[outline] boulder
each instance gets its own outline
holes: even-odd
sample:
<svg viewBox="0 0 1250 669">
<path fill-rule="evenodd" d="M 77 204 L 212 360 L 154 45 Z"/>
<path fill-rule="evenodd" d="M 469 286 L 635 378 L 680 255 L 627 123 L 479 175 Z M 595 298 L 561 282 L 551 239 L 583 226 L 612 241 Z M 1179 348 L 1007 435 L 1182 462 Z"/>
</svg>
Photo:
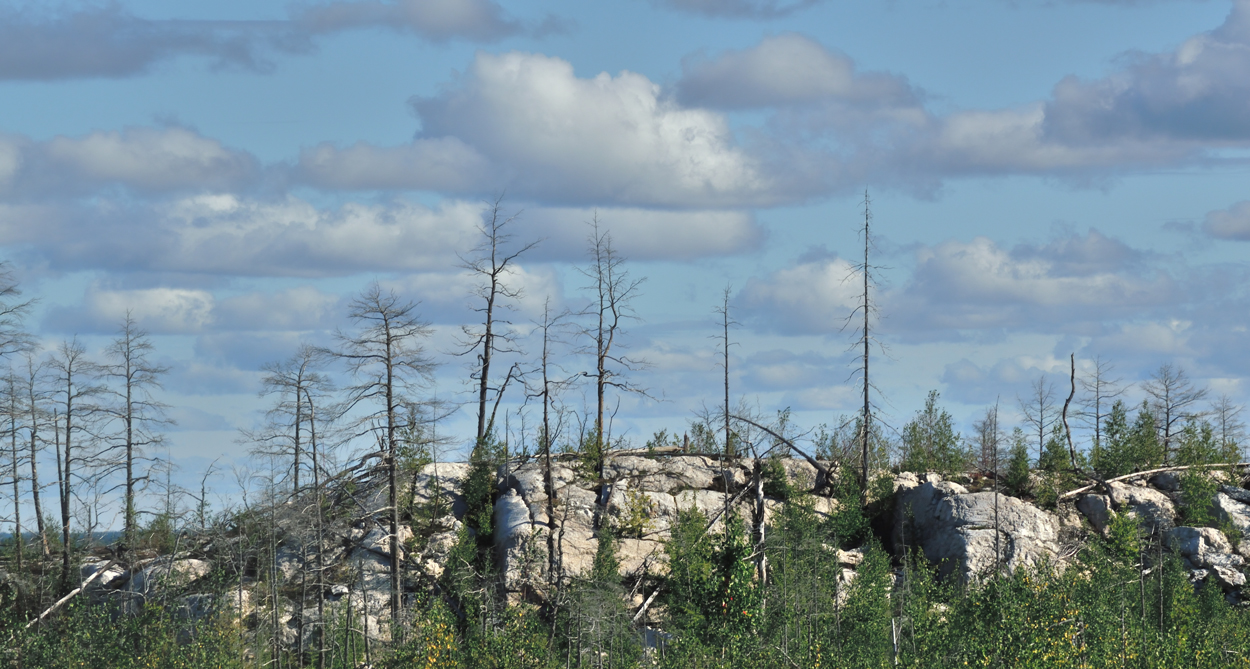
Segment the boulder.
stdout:
<svg viewBox="0 0 1250 669">
<path fill-rule="evenodd" d="M 1077 510 L 1081 512 L 1099 534 L 1105 533 L 1106 528 L 1114 514 L 1108 497 L 1104 495 L 1086 494 L 1079 498 L 1076 504 Z"/>
<path fill-rule="evenodd" d="M 1239 502 L 1222 490 L 1216 494 L 1213 506 L 1216 517 L 1219 522 L 1230 524 L 1242 535 L 1233 539 L 1240 541 L 1250 540 L 1250 504 Z"/>
<path fill-rule="evenodd" d="M 131 576 L 125 587 L 125 591 L 146 597 L 153 595 L 158 588 L 175 588 L 187 585 L 209 574 L 213 566 L 208 561 L 196 559 L 175 559 L 168 557 L 160 557 L 145 563 L 142 568 L 132 572 Z"/>
<path fill-rule="evenodd" d="M 1192 570 L 1202 572 L 1202 577 L 1191 571 L 1191 575 L 1196 581 L 1209 575 L 1213 575 L 1224 589 L 1236 588 L 1245 584 L 1246 580 L 1241 570 L 1245 565 L 1245 558 L 1234 552 L 1234 548 L 1219 530 L 1206 527 L 1187 527 L 1183 526 L 1172 529 L 1168 535 L 1168 543 L 1172 549 L 1181 554 Z"/>
<path fill-rule="evenodd" d="M 1166 494 L 1152 488 L 1135 486 L 1116 482 L 1108 484 L 1111 489 L 1111 500 L 1114 506 L 1118 506 L 1119 510 L 1135 513 L 1144 527 L 1152 533 L 1165 533 L 1171 530 L 1175 525 L 1176 512 L 1174 504 Z"/>
<path fill-rule="evenodd" d="M 1051 515 L 1021 500 L 998 493 L 998 531 L 995 530 L 995 492 L 968 493 L 962 486 L 950 482 L 930 480 L 918 486 L 900 493 L 896 500 L 894 539 L 896 548 L 918 545 L 929 560 L 939 565 L 940 573 L 944 576 L 956 571 L 966 582 L 994 569 L 997 543 L 999 566 L 1008 570 L 1058 562 L 1059 523 Z"/>
</svg>

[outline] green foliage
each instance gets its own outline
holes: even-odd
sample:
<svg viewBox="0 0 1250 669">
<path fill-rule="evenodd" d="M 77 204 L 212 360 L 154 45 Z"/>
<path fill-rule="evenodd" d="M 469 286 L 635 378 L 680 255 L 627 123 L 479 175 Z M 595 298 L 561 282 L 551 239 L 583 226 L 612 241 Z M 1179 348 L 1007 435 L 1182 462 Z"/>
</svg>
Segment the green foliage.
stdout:
<svg viewBox="0 0 1250 669">
<path fill-rule="evenodd" d="M 1045 443 L 1044 450 L 1039 462 L 1039 469 L 1049 472 L 1056 472 L 1071 468 L 1070 455 L 1068 449 L 1065 430 L 1060 422 L 1056 421 L 1052 428 L 1051 434 Z"/>
<path fill-rule="evenodd" d="M 1214 500 L 1219 487 L 1219 483 L 1204 470 L 1187 470 L 1180 476 L 1180 514 L 1183 524 L 1198 527 L 1216 527 L 1217 523 L 1214 511 Z"/>
<path fill-rule="evenodd" d="M 492 531 L 492 522 L 495 498 L 497 493 L 498 451 L 492 439 L 488 437 L 475 445 L 470 456 L 470 469 L 463 486 L 463 493 L 467 509 L 465 520 L 466 525 L 476 533 L 480 545 L 488 547 Z"/>
<path fill-rule="evenodd" d="M 825 533 L 836 547 L 850 547 L 860 545 L 867 537 L 871 530 L 870 521 L 865 508 L 861 501 L 861 493 L 857 473 L 842 468 L 830 483 L 831 496 L 837 503 L 836 508 L 825 522 Z M 884 480 L 890 484 L 892 491 L 892 477 L 880 477 L 877 482 Z"/>
<path fill-rule="evenodd" d="M 618 534 L 624 538 L 642 538 L 650 531 L 655 510 L 655 506 L 650 497 L 642 491 L 631 485 L 626 488 L 624 507 L 617 526 Z"/>
<path fill-rule="evenodd" d="M 1176 453 L 1175 465 L 1201 465 L 1217 463 L 1224 454 L 1223 449 L 1214 434 L 1211 424 L 1205 420 L 1201 421 L 1191 418 L 1182 429 Z"/>
<path fill-rule="evenodd" d="M 905 471 L 932 471 L 948 474 L 965 471 L 971 458 L 962 446 L 959 434 L 955 432 L 951 415 L 936 405 L 940 395 L 935 389 L 928 393 L 924 409 L 918 411 L 915 417 L 904 426 L 902 433 L 903 456 L 899 466 Z"/>
<path fill-rule="evenodd" d="M 1012 445 L 1009 452 L 1008 468 L 1004 481 L 1008 490 L 1013 494 L 1019 496 L 1028 493 L 1030 469 L 1030 461 L 1024 432 L 1019 428 L 1015 428 L 1012 437 Z"/>
<path fill-rule="evenodd" d="M 593 582 L 600 584 L 619 584 L 620 579 L 619 572 L 620 564 L 616 552 L 617 538 L 609 528 L 603 526 L 597 534 L 597 547 L 592 566 L 590 577 Z"/>
<path fill-rule="evenodd" d="M 1135 419 L 1129 424 L 1126 404 L 1117 399 L 1105 420 L 1103 431 L 1105 445 L 1096 445 L 1091 452 L 1091 465 L 1102 478 L 1111 478 L 1156 467 L 1163 459 L 1162 445 L 1158 441 L 1154 417 L 1148 404 L 1143 402 Z"/>
<path fill-rule="evenodd" d="M 796 491 L 791 484 L 783 462 L 780 458 L 768 458 L 760 463 L 763 491 L 766 496 L 785 501 L 789 499 Z"/>
</svg>

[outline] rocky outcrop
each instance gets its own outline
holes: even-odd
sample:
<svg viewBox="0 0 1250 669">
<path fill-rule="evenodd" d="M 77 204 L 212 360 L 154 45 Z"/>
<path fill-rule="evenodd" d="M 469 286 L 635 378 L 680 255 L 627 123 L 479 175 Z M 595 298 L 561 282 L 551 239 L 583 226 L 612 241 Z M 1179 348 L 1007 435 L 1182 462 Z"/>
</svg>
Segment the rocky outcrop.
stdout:
<svg viewBox="0 0 1250 669">
<path fill-rule="evenodd" d="M 1246 578 L 1242 571 L 1246 563 L 1243 557 L 1235 553 L 1233 547 L 1219 530 L 1206 527 L 1187 527 L 1183 526 L 1172 529 L 1168 535 L 1168 546 L 1180 554 L 1196 581 L 1212 576 L 1226 590 L 1240 587 L 1246 584 Z"/>
<path fill-rule="evenodd" d="M 549 517 L 541 463 L 530 462 L 510 472 L 495 508 L 495 540 L 506 587 L 512 593 L 542 594 L 551 564 L 548 537 L 555 549 L 554 565 L 563 581 L 587 575 L 593 563 L 600 529 L 608 526 L 622 536 L 616 549 L 622 576 L 662 575 L 667 569 L 663 545 L 680 510 L 693 508 L 710 517 L 722 511 L 728 498 L 741 491 L 753 475 L 755 461 L 743 458 L 723 465 L 715 458 L 700 455 L 679 454 L 662 457 L 623 455 L 609 458 L 604 467 L 602 484 L 598 484 L 566 463 L 553 465 L 554 517 Z M 819 472 L 805 460 L 781 459 L 781 470 L 789 486 L 814 491 Z M 751 518 L 755 501 L 752 495 L 741 495 L 736 507 L 744 517 Z M 832 499 L 816 496 L 815 512 L 828 515 L 835 508 Z M 764 504 L 766 527 L 782 501 L 769 497 Z"/>
<path fill-rule="evenodd" d="M 970 492 L 960 484 L 944 481 L 933 474 L 922 483 L 913 477 L 896 486 L 894 543 L 896 550 L 913 546 L 922 549 L 926 558 L 937 565 L 943 576 L 956 571 L 966 581 L 994 572 L 996 562 L 1001 570 L 1013 571 L 1022 567 L 1035 568 L 1042 565 L 1059 566 L 1059 519 L 1030 504 L 1006 495 L 989 492 Z M 997 521 L 995 514 L 995 497 L 997 497 Z"/>
<path fill-rule="evenodd" d="M 376 640 L 386 640 L 390 634 L 391 548 L 385 487 L 379 478 L 360 477 L 333 498 L 333 521 L 319 538 L 308 530 L 307 504 L 280 502 L 267 512 L 268 527 L 279 529 L 273 563 L 238 557 L 256 546 L 235 533 L 200 542 L 187 552 L 111 566 L 103 559 L 81 565 L 82 580 L 100 574 L 84 592 L 93 603 L 116 603 L 123 612 L 157 601 L 186 621 L 221 614 L 258 633 L 273 625 L 275 608 L 282 643 L 312 647 L 317 631 L 346 621 Z M 668 572 L 664 544 L 681 512 L 694 508 L 711 518 L 733 503 L 740 516 L 753 524 L 757 510 L 752 477 L 758 464 L 746 458 L 727 463 L 702 455 L 678 453 L 655 457 L 633 454 L 609 456 L 600 479 L 567 460 L 553 464 L 553 496 L 549 500 L 540 462 L 513 463 L 499 470 L 492 536 L 502 587 L 512 601 L 543 602 L 555 577 L 566 583 L 590 573 L 601 533 L 610 528 L 616 536 L 621 578 L 638 585 Z M 1229 538 L 1214 528 L 1178 527 L 1173 480 L 1156 475 L 1150 485 L 1116 482 L 1046 511 L 1023 499 L 969 487 L 932 474 L 900 473 L 870 508 L 892 510 L 875 529 L 897 558 L 915 548 L 947 574 L 969 582 L 999 569 L 1059 568 L 1090 531 L 1103 532 L 1116 515 L 1136 517 L 1145 531 L 1184 560 L 1194 582 L 1218 584 L 1232 600 L 1241 600 L 1250 548 L 1250 492 L 1225 485 L 1213 501 L 1220 522 L 1237 530 Z M 401 581 L 406 594 L 435 588 L 457 538 L 471 534 L 463 522 L 467 510 L 461 490 L 470 468 L 464 463 L 433 463 L 405 480 L 402 491 L 411 519 L 399 528 Z M 823 496 L 817 470 L 804 460 L 784 459 L 759 465 L 773 476 L 762 509 L 766 534 L 786 503 L 779 491 L 799 489 L 817 493 L 808 498 L 818 516 L 836 513 L 839 502 Z M 850 585 L 865 553 L 829 545 L 827 559 L 838 561 L 840 583 Z M 316 566 L 325 574 L 325 621 L 318 620 Z M 647 593 L 634 591 L 636 606 Z"/>
</svg>

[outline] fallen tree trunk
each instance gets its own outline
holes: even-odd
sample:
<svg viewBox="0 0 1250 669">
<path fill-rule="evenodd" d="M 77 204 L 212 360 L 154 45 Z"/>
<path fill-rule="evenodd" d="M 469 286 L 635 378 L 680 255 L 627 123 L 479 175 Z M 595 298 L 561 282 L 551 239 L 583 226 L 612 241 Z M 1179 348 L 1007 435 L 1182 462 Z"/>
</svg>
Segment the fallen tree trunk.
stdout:
<svg viewBox="0 0 1250 669">
<path fill-rule="evenodd" d="M 81 592 L 89 585 L 116 564 L 116 561 L 109 560 L 104 566 L 91 576 L 78 587 L 63 597 L 25 626 L 25 629 L 29 629 L 33 626 L 41 622 L 47 617 L 64 605 Z"/>
<path fill-rule="evenodd" d="M 1132 473 L 1085 486 L 1061 494 L 1058 499 L 1063 499 L 1075 496 L 1106 484 L 1128 480 L 1170 471 L 1180 471 L 1194 469 L 1205 469 L 1223 467 L 1250 467 L 1250 461 L 1240 463 L 1222 463 L 1202 465 L 1173 466 Z"/>
</svg>

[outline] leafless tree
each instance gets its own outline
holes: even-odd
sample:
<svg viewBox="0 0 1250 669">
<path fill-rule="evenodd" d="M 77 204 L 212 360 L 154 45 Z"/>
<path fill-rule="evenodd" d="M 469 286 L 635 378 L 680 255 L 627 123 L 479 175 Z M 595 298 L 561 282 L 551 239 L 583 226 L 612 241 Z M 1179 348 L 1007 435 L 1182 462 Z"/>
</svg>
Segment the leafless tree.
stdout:
<svg viewBox="0 0 1250 669">
<path fill-rule="evenodd" d="M 727 285 L 723 290 L 721 303 L 715 308 L 715 313 L 721 316 L 721 334 L 716 337 L 721 343 L 722 362 L 724 399 L 723 410 L 724 445 L 723 457 L 727 459 L 735 455 L 732 440 L 731 424 L 730 387 L 730 359 L 729 348 L 736 343 L 730 341 L 729 332 L 731 327 L 740 325 L 730 317 L 730 304 L 731 286 Z"/>
<path fill-rule="evenodd" d="M 347 398 L 341 412 L 350 412 L 361 406 L 372 405 L 376 408 L 356 418 L 355 424 L 374 434 L 380 444 L 388 482 L 390 568 L 391 586 L 390 608 L 393 621 L 398 621 L 400 612 L 400 549 L 398 536 L 399 514 L 397 475 L 398 431 L 403 428 L 404 408 L 417 403 L 412 394 L 431 378 L 435 364 L 426 354 L 421 342 L 431 334 L 430 326 L 417 315 L 416 303 L 404 301 L 392 291 L 385 291 L 375 282 L 350 303 L 348 317 L 361 328 L 353 334 L 338 332 L 339 348 L 332 354 L 345 362 L 356 383 L 346 389 Z"/>
<path fill-rule="evenodd" d="M 46 558 L 50 553 L 41 500 L 42 486 L 38 471 L 38 463 L 40 454 L 44 449 L 46 437 L 41 437 L 41 429 L 50 417 L 46 404 L 49 400 L 48 390 L 45 386 L 46 364 L 27 352 L 25 356 L 25 364 L 20 381 L 25 423 L 28 438 L 28 454 L 33 511 L 36 518 L 36 527 L 41 546 L 42 555 Z"/>
<path fill-rule="evenodd" d="M 463 268 L 480 280 L 474 295 L 480 302 L 473 309 L 484 317 L 480 327 L 464 326 L 467 352 L 476 351 L 476 362 L 472 377 L 478 384 L 477 442 L 481 442 L 493 429 L 495 411 L 491 411 L 488 418 L 487 409 L 492 392 L 496 396 L 495 408 L 513 377 L 511 369 L 500 387 L 492 387 L 490 383 L 491 365 L 495 354 L 517 353 L 516 338 L 506 327 L 509 323 L 500 317 L 500 312 L 513 309 L 512 303 L 522 296 L 521 289 L 509 285 L 505 282 L 520 256 L 539 244 L 536 240 L 520 246 L 512 245 L 512 237 L 507 230 L 508 226 L 517 220 L 519 213 L 506 217 L 501 213 L 502 199 L 501 195 L 492 204 L 488 216 L 479 227 L 481 239 L 468 258 L 461 258 Z"/>
<path fill-rule="evenodd" d="M 266 424 L 261 432 L 248 434 L 247 438 L 259 445 L 261 450 L 291 463 L 288 476 L 282 477 L 291 481 L 291 497 L 297 497 L 302 491 L 301 474 L 308 465 L 301 460 L 308 446 L 310 411 L 307 398 L 310 394 L 321 397 L 330 391 L 329 378 L 317 370 L 324 357 L 322 350 L 310 345 L 302 345 L 290 359 L 277 363 L 269 363 L 263 366 L 265 375 L 262 379 L 261 397 L 272 396 L 276 399 L 266 413 Z"/>
<path fill-rule="evenodd" d="M 1181 368 L 1168 364 L 1164 364 L 1153 373 L 1148 381 L 1143 384 L 1143 389 L 1149 396 L 1164 451 L 1164 464 L 1171 464 L 1172 443 L 1180 425 L 1192 418 L 1203 416 L 1204 411 L 1195 411 L 1196 405 L 1207 397 L 1207 388 L 1197 388 Z"/>
<path fill-rule="evenodd" d="M 1081 401 L 1082 410 L 1080 416 L 1086 426 L 1093 430 L 1092 448 L 1102 447 L 1102 427 L 1106 414 L 1108 403 L 1123 394 L 1125 388 L 1121 386 L 1121 378 L 1111 378 L 1115 366 L 1099 357 L 1093 359 L 1093 368 L 1088 376 L 1079 380 L 1085 393 Z"/>
<path fill-rule="evenodd" d="M 977 457 L 978 467 L 984 471 L 993 471 L 997 476 L 996 465 L 1001 438 L 1001 434 L 998 424 L 998 407 L 996 405 L 986 409 L 982 418 L 973 424 L 975 442 L 974 447 Z"/>
<path fill-rule="evenodd" d="M 1050 431 L 1056 419 L 1053 392 L 1053 385 L 1048 382 L 1046 377 L 1042 375 L 1033 382 L 1029 394 L 1025 397 L 1017 397 L 1019 406 L 1025 417 L 1025 421 L 1037 436 L 1038 450 L 1038 463 L 1042 461 L 1046 436 Z"/>
<path fill-rule="evenodd" d="M 1239 419 L 1244 407 L 1236 404 L 1226 394 L 1222 394 L 1212 405 L 1210 412 L 1214 419 L 1222 450 L 1231 455 L 1235 453 L 1239 460 L 1242 456 L 1242 443 L 1245 438 L 1245 424 Z"/>
<path fill-rule="evenodd" d="M 101 407 L 102 412 L 121 425 L 118 433 L 110 438 L 104 454 L 104 472 L 119 468 L 124 474 L 123 528 L 126 545 L 134 545 L 137 518 L 136 493 L 149 477 L 136 471 L 136 466 L 150 461 L 146 451 L 163 443 L 163 436 L 157 429 L 172 423 L 164 414 L 168 406 L 155 399 L 153 391 L 161 388 L 161 376 L 168 372 L 170 368 L 154 363 L 150 357 L 153 346 L 146 332 L 140 329 L 128 311 L 122 322 L 119 334 L 107 349 L 108 364 L 102 367 L 103 377 L 115 383 L 106 390 L 112 400 Z"/>
<path fill-rule="evenodd" d="M 851 373 L 859 376 L 862 404 L 857 441 L 859 446 L 859 484 L 863 499 L 867 500 L 868 484 L 868 475 L 874 431 L 871 394 L 874 387 L 871 382 L 870 371 L 870 348 L 874 341 L 880 348 L 882 343 L 872 336 L 871 325 L 872 319 L 879 314 L 871 293 L 875 285 L 872 273 L 880 268 L 870 263 L 870 253 L 873 248 L 871 202 L 869 195 L 865 190 L 863 204 L 864 221 L 861 233 L 863 238 L 863 261 L 854 265 L 851 273 L 846 279 L 856 279 L 863 284 L 857 305 L 847 317 L 842 329 L 852 326 L 857 335 L 849 348 L 859 353 L 859 364 Z"/>
<path fill-rule="evenodd" d="M 21 416 L 20 390 L 16 374 L 11 368 L 4 380 L 3 393 L 4 414 L 7 419 L 7 433 L 10 443 L 10 469 L 13 505 L 14 545 L 16 568 L 20 573 L 23 567 L 24 548 L 23 543 L 23 529 L 21 519 L 21 457 L 18 446 L 19 420 Z"/>
<path fill-rule="evenodd" d="M 543 318 L 538 327 L 542 334 L 542 344 L 539 366 L 541 386 L 530 390 L 526 395 L 530 398 L 542 398 L 542 419 L 539 449 L 543 464 L 544 491 L 546 496 L 546 511 L 548 519 L 547 548 L 548 559 L 547 572 L 549 585 L 559 584 L 559 561 L 557 555 L 555 520 L 556 491 L 552 471 L 552 446 L 559 437 L 561 423 L 559 411 L 554 426 L 552 419 L 553 408 L 557 394 L 568 381 L 553 378 L 553 346 L 559 342 L 558 331 L 567 313 L 552 314 L 549 296 L 544 302 Z"/>
<path fill-rule="evenodd" d="M 62 588 L 68 590 L 71 579 L 70 559 L 72 546 L 71 521 L 73 494 L 75 481 L 84 479 L 83 474 L 75 472 L 75 466 L 88 461 L 89 451 L 86 444 L 81 443 L 84 439 L 89 442 L 92 436 L 87 421 L 93 414 L 93 408 L 88 402 L 101 392 L 96 382 L 100 367 L 89 359 L 83 346 L 75 339 L 61 344 L 60 349 L 51 357 L 50 368 L 53 376 L 55 401 L 54 430 L 58 436 L 58 473 L 62 529 Z M 81 454 L 75 451 L 76 443 L 82 450 Z"/>
<path fill-rule="evenodd" d="M 22 294 L 10 263 L 0 260 L 0 357 L 7 357 L 28 349 L 30 345 L 30 337 L 23 327 L 24 318 L 34 304 L 34 300 L 21 300 Z"/>
<path fill-rule="evenodd" d="M 595 357 L 595 371 L 582 374 L 595 380 L 596 404 L 594 444 L 596 451 L 595 458 L 601 472 L 607 437 L 605 432 L 606 390 L 612 388 L 627 393 L 646 394 L 644 390 L 628 381 L 623 375 L 646 365 L 645 361 L 617 353 L 624 346 L 619 339 L 623 333 L 626 322 L 636 318 L 631 304 L 645 279 L 632 279 L 624 266 L 626 260 L 615 250 L 610 232 L 602 228 L 596 214 L 591 222 L 592 230 L 589 240 L 590 264 L 578 270 L 590 281 L 586 287 L 591 293 L 591 302 L 587 314 L 593 322 L 581 332 L 589 340 Z"/>
</svg>

